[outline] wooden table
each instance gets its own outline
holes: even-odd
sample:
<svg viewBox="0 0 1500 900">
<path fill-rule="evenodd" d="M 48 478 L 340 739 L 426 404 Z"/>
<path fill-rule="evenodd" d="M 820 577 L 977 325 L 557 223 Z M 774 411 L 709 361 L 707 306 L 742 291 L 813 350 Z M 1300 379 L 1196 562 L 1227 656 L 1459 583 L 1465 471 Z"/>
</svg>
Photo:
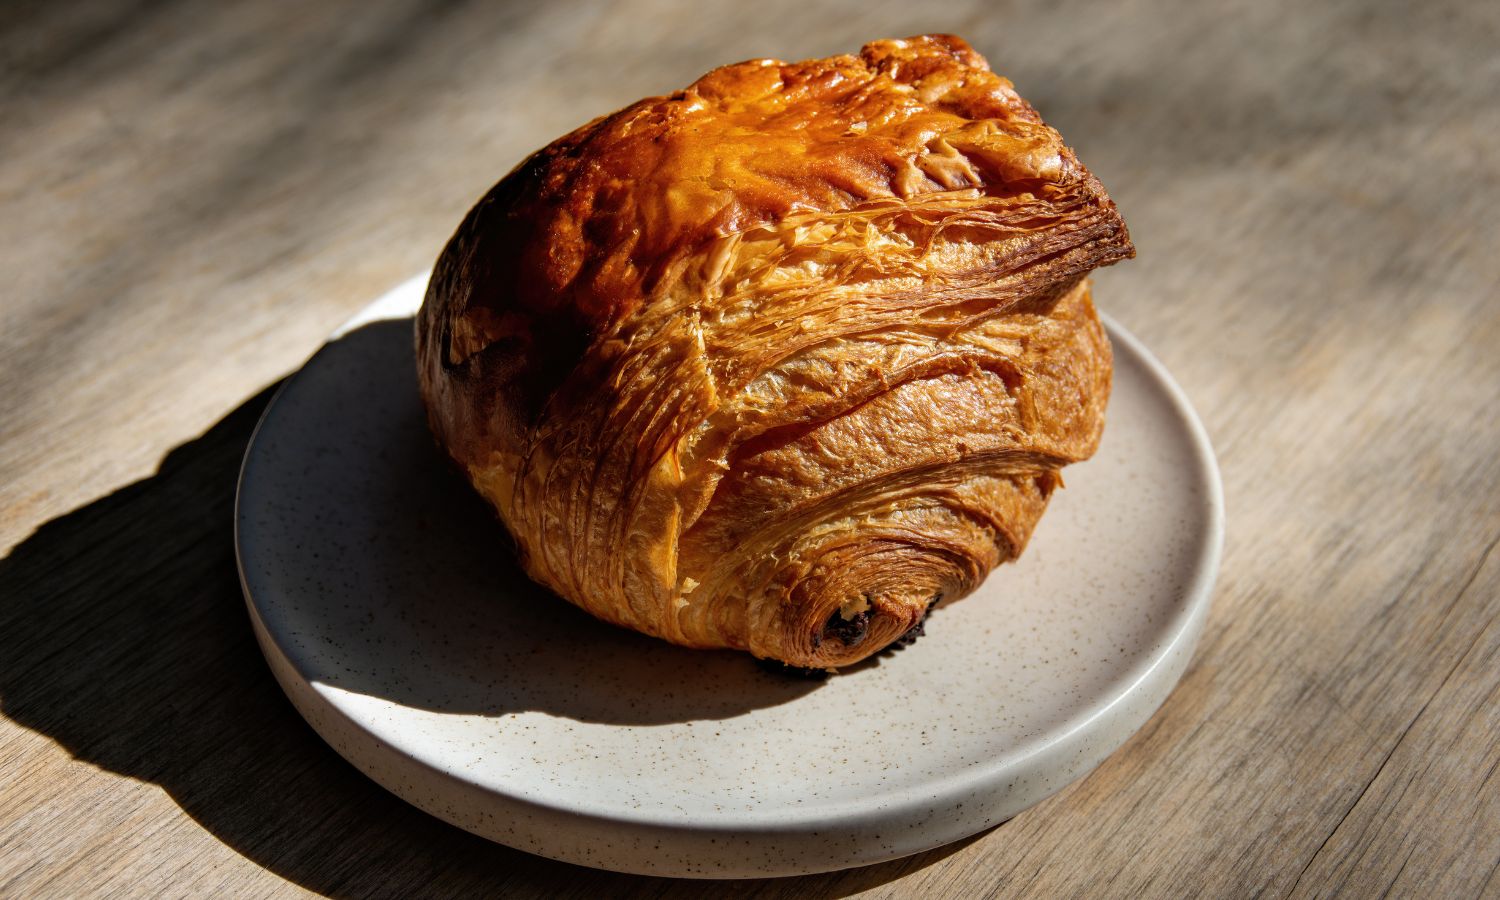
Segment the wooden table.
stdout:
<svg viewBox="0 0 1500 900">
<path fill-rule="evenodd" d="M 1100 304 L 1145 340 L 1187 388 L 1217 445 L 1226 481 L 1230 528 L 1215 607 L 1191 671 L 1147 727 L 1089 777 L 987 834 L 912 858 L 843 873 L 714 887 L 714 896 L 1259 895 L 1500 895 L 1500 475 L 1500 3 L 1293 2 L 957 5 L 631 2 L 458 4 L 411 0 L 391 3 L 73 3 L 9 5 L 0 16 L 0 705 L 0 894 L 575 896 L 697 896 L 706 886 L 586 871 L 485 843 L 404 805 L 345 764 L 304 725 L 274 684 L 252 641 L 233 566 L 230 513 L 238 460 L 271 388 L 315 349 L 324 334 L 378 293 L 429 265 L 467 206 L 532 147 L 639 96 L 676 88 L 716 64 L 765 54 L 794 58 L 855 49 L 866 38 L 947 29 L 967 36 L 1057 126 L 1115 195 L 1139 245 L 1139 259 L 1099 275 Z"/>
</svg>

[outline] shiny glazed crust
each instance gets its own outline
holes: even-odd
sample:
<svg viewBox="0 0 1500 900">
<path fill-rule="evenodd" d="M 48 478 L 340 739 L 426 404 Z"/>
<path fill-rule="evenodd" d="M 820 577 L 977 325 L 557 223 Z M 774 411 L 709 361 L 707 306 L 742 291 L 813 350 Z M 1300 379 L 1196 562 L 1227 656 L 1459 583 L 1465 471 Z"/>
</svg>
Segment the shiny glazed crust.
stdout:
<svg viewBox="0 0 1500 900">
<path fill-rule="evenodd" d="M 915 627 L 936 598 L 958 598 L 1025 547 L 1065 464 L 1089 457 L 1100 438 L 1111 375 L 1110 347 L 1092 306 L 1086 273 L 1134 254 L 1124 224 L 1101 186 L 1026 102 L 958 37 L 930 36 L 870 43 L 859 54 L 790 64 L 764 59 L 716 69 L 682 92 L 645 100 L 584 126 L 525 160 L 470 211 L 438 261 L 416 328 L 419 375 L 434 435 L 508 527 L 528 574 L 597 617 L 691 647 L 735 647 L 798 667 L 839 667 L 869 656 Z"/>
</svg>

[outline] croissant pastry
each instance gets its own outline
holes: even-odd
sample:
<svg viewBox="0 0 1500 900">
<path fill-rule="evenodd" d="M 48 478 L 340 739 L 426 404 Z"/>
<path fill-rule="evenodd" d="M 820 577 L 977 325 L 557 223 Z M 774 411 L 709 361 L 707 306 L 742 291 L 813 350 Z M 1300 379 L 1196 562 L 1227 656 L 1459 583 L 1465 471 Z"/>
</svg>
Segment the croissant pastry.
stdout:
<svg viewBox="0 0 1500 900">
<path fill-rule="evenodd" d="M 820 669 L 850 665 L 911 633 L 938 599 L 964 596 L 997 565 L 1021 554 L 1067 464 L 1090 457 L 1100 438 L 1111 379 L 1111 349 L 1091 302 L 1087 272 L 1135 254 L 1124 224 L 1102 186 L 1025 101 L 958 37 L 926 36 L 870 43 L 858 54 L 792 63 L 761 59 L 717 69 L 674 95 L 647 99 L 584 126 L 523 161 L 469 212 L 438 260 L 415 330 L 420 382 L 434 435 L 507 527 L 530 576 L 597 617 L 686 646 L 736 648 L 793 666 Z"/>
</svg>

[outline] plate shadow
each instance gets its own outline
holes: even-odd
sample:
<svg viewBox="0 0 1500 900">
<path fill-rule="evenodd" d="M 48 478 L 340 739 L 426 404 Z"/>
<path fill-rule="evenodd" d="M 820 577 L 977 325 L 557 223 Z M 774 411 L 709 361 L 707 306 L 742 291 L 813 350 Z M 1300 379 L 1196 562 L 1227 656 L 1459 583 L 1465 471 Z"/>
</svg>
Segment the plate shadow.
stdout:
<svg viewBox="0 0 1500 900">
<path fill-rule="evenodd" d="M 307 889 L 332 897 L 459 896 L 578 897 L 695 897 L 844 896 L 907 875 L 960 850 L 973 839 L 901 860 L 843 872 L 797 878 L 708 884 L 610 873 L 555 862 L 491 843 L 422 813 L 375 785 L 328 748 L 300 718 L 275 683 L 254 641 L 235 569 L 232 514 L 236 477 L 252 431 L 275 386 L 246 401 L 201 436 L 170 451 L 155 474 L 41 525 L 0 561 L 0 714 L 50 739 L 73 758 L 121 776 L 159 786 L 204 829 L 251 862 Z M 133 803 L 126 792 L 90 800 L 103 815 L 112 803 Z M 552 601 L 564 623 L 577 611 Z M 63 785 L 55 802 L 76 804 Z M 84 854 L 74 864 L 105 865 Z M 44 826 L 48 813 L 37 810 L 32 821 Z M 11 851 L 28 853 L 24 840 Z"/>
<path fill-rule="evenodd" d="M 532 582 L 518 565 L 510 539 L 494 514 L 449 463 L 429 434 L 415 382 L 410 318 L 364 325 L 327 344 L 279 397 L 250 451 L 241 490 L 239 517 L 241 556 L 253 602 L 278 645 L 309 680 L 399 704 L 449 714 L 498 716 L 528 710 L 579 721 L 620 725 L 654 725 L 728 718 L 802 697 L 822 683 L 764 671 L 744 652 L 690 650 L 601 622 Z"/>
</svg>

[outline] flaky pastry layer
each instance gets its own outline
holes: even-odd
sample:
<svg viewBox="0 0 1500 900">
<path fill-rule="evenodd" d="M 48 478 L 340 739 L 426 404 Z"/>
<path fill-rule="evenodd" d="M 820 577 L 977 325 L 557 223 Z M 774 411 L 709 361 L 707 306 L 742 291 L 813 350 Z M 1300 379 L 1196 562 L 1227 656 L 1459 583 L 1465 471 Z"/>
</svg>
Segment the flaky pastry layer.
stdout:
<svg viewBox="0 0 1500 900">
<path fill-rule="evenodd" d="M 791 63 L 763 59 L 717 69 L 677 94 L 645 100 L 582 127 L 522 162 L 470 212 L 439 259 L 416 329 L 419 375 L 434 435 L 504 521 L 531 576 L 598 617 L 688 646 L 738 648 L 799 667 L 836 667 L 860 660 L 907 633 L 937 600 L 965 595 L 995 566 L 1020 554 L 1068 463 L 1089 457 L 1099 442 L 1110 383 L 1110 349 L 1090 299 L 1087 272 L 1134 254 L 1124 224 L 1100 184 L 1022 98 L 959 38 L 928 36 L 868 44 L 859 55 Z"/>
</svg>

